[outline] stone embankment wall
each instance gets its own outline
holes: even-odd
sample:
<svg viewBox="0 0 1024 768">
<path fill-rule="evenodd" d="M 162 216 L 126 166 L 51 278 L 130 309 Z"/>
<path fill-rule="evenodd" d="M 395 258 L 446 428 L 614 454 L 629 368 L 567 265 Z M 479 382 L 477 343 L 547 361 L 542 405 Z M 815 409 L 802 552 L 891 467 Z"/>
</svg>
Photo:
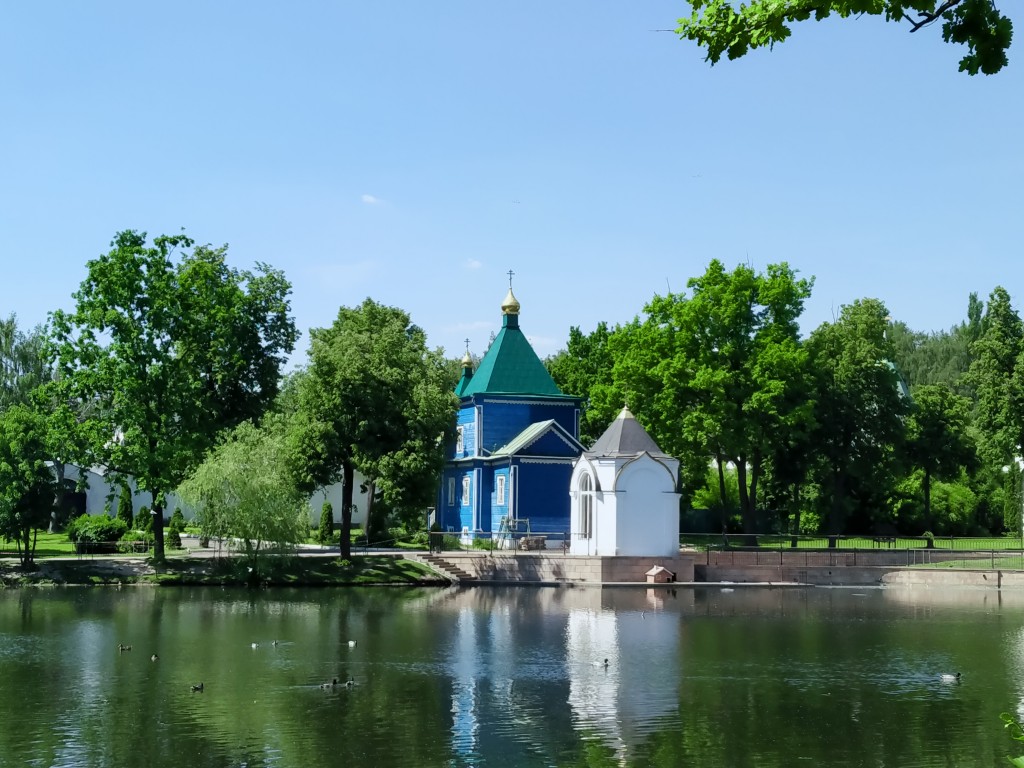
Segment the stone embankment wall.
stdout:
<svg viewBox="0 0 1024 768">
<path fill-rule="evenodd" d="M 1024 586 L 1024 572 L 997 570 L 988 566 L 995 561 L 992 553 L 971 553 L 934 550 L 866 550 L 844 552 L 775 550 L 771 551 L 727 551 L 699 553 L 695 567 L 695 580 L 709 582 L 761 583 L 797 583 L 819 585 L 967 586 L 1004 588 Z M 931 569 L 918 566 L 944 562 L 952 559 L 959 560 L 972 559 L 978 567 L 969 569 Z"/>
<path fill-rule="evenodd" d="M 556 583 L 646 583 L 646 572 L 655 566 L 662 566 L 675 573 L 677 582 L 689 582 L 694 580 L 694 555 L 685 553 L 672 557 L 597 557 L 532 553 L 511 553 L 443 552 L 442 558 L 480 581 Z"/>
</svg>

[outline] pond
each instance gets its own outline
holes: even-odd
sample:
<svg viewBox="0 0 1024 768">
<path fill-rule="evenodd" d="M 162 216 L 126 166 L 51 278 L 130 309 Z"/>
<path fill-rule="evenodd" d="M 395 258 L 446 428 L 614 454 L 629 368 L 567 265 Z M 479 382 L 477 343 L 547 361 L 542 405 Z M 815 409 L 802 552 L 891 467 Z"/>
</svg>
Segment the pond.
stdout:
<svg viewBox="0 0 1024 768">
<path fill-rule="evenodd" d="M 994 591 L 737 588 L 583 588 L 347 589 L 246 591 L 139 588 L 25 589 L 0 592 L 0 766 L 327 766 L 730 766 L 995 766 L 1024 751 L 1002 729 L 999 712 L 1024 713 L 1024 594 Z M 941 673 L 963 672 L 960 683 L 944 682 Z"/>
</svg>

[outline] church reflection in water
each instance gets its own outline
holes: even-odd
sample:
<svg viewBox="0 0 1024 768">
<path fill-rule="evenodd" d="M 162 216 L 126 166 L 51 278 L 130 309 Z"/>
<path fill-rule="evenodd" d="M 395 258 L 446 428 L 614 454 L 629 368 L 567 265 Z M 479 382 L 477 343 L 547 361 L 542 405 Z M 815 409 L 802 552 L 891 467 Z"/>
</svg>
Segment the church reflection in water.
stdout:
<svg viewBox="0 0 1024 768">
<path fill-rule="evenodd" d="M 653 731 L 665 728 L 666 720 L 678 721 L 683 616 L 692 606 L 693 592 L 657 588 L 584 588 L 557 590 L 513 588 L 497 599 L 493 590 L 453 590 L 442 600 L 434 600 L 430 610 L 449 609 L 458 613 L 446 650 L 445 664 L 451 684 L 451 747 L 461 764 L 470 764 L 481 755 L 502 755 L 511 760 L 517 755 L 564 754 L 566 744 L 553 742 L 554 734 L 576 733 L 581 741 L 599 741 L 615 762 L 624 763 Z M 615 610 L 608 607 L 613 595 Z"/>
</svg>

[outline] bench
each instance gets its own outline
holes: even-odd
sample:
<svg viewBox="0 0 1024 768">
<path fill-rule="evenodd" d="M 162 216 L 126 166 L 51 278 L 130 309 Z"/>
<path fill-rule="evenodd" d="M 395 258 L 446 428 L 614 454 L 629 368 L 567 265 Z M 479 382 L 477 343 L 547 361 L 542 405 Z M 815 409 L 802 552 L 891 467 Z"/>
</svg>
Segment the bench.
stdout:
<svg viewBox="0 0 1024 768">
<path fill-rule="evenodd" d="M 890 549 L 896 545 L 896 536 L 877 536 L 873 538 L 873 543 L 876 548 L 883 544 L 887 545 Z"/>
<path fill-rule="evenodd" d="M 524 550 L 542 550 L 546 548 L 546 536 L 524 536 L 519 541 L 519 549 Z"/>
</svg>

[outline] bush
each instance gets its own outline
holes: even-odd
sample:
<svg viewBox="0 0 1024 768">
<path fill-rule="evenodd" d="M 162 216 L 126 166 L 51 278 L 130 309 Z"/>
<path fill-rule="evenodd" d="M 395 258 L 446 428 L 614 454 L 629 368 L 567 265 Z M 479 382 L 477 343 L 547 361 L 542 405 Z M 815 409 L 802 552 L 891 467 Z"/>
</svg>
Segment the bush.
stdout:
<svg viewBox="0 0 1024 768">
<path fill-rule="evenodd" d="M 152 531 L 153 516 L 148 507 L 144 506 L 140 508 L 140 509 L 134 520 L 134 529 L 142 531 Z"/>
<path fill-rule="evenodd" d="M 132 529 L 134 521 L 133 502 L 131 489 L 126 485 L 122 486 L 117 509 L 117 517 L 123 521 L 128 529 Z"/>
<path fill-rule="evenodd" d="M 118 518 L 112 518 L 105 515 L 96 515 L 84 514 L 72 521 L 67 528 L 68 539 L 75 543 L 78 550 L 85 552 L 116 551 L 117 544 L 128 530 L 124 521 Z"/>
<path fill-rule="evenodd" d="M 149 532 L 134 530 L 129 530 L 122 536 L 118 545 L 118 549 L 123 552 L 134 552 L 145 551 L 151 548 L 153 544 L 153 535 Z"/>
<path fill-rule="evenodd" d="M 172 515 L 167 529 L 171 532 L 175 532 L 179 534 L 184 532 L 186 526 L 185 519 L 180 508 L 176 508 Z"/>
<path fill-rule="evenodd" d="M 334 530 L 333 517 L 333 509 L 332 505 L 329 501 L 325 501 L 322 506 L 317 538 L 320 543 L 326 545 L 332 543 Z"/>
</svg>

